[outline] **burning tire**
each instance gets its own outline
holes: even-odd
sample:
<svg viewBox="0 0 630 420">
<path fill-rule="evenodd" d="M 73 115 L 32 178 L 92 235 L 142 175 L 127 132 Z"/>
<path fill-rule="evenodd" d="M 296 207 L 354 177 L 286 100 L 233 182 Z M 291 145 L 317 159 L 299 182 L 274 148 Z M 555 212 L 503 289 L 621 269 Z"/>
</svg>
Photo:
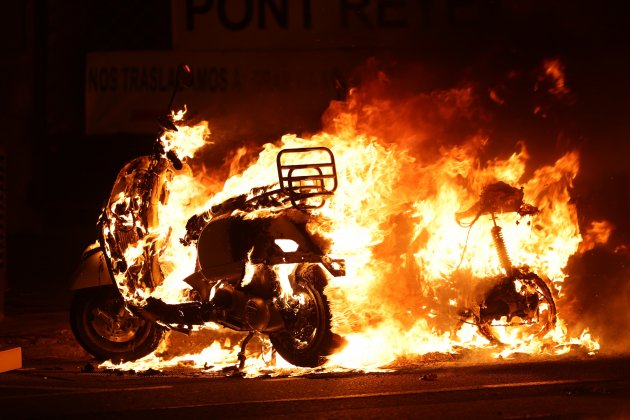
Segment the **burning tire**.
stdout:
<svg viewBox="0 0 630 420">
<path fill-rule="evenodd" d="M 498 328 L 520 328 L 527 331 L 521 331 L 529 336 L 542 339 L 549 331 L 555 327 L 557 316 L 556 306 L 551 291 L 546 283 L 539 276 L 529 272 L 525 277 L 516 280 L 523 282 L 524 286 L 521 292 L 509 291 L 515 296 L 510 296 L 496 288 L 488 294 L 481 311 L 480 317 L 473 317 L 479 332 L 493 344 L 504 344 L 498 332 Z M 506 313 L 510 312 L 510 316 L 507 322 L 492 323 L 493 319 L 498 319 L 491 308 L 504 307 Z M 518 307 L 512 313 L 509 308 Z M 513 315 L 519 321 L 514 321 Z M 509 284 L 514 284 L 512 279 Z"/>
<path fill-rule="evenodd" d="M 70 324 L 77 341 L 88 352 L 100 360 L 110 360 L 116 363 L 138 359 L 154 351 L 160 342 L 165 330 L 155 323 L 140 317 L 132 315 L 125 307 L 122 297 L 114 286 L 103 286 L 83 289 L 78 290 L 72 300 L 70 312 Z"/>
<path fill-rule="evenodd" d="M 286 327 L 283 331 L 270 335 L 270 339 L 274 347 L 281 356 L 290 363 L 297 366 L 314 367 L 324 364 L 326 356 L 331 354 L 341 337 L 331 332 L 331 314 L 327 299 L 323 292 L 326 280 L 318 265 L 310 265 L 297 272 L 293 288 L 293 299 L 281 311 Z"/>
</svg>

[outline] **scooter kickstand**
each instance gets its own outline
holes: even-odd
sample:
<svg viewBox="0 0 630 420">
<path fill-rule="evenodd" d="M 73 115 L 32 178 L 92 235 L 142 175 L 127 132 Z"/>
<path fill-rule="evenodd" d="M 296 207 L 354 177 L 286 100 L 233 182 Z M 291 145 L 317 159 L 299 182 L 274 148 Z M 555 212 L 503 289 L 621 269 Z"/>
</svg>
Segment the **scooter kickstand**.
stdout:
<svg viewBox="0 0 630 420">
<path fill-rule="evenodd" d="M 245 349 L 248 343 L 255 334 L 255 331 L 250 331 L 247 336 L 243 341 L 241 344 L 241 349 L 239 353 L 238 354 L 239 365 L 238 366 L 238 371 L 240 372 L 243 370 L 245 363 L 246 358 L 245 353 Z"/>
</svg>

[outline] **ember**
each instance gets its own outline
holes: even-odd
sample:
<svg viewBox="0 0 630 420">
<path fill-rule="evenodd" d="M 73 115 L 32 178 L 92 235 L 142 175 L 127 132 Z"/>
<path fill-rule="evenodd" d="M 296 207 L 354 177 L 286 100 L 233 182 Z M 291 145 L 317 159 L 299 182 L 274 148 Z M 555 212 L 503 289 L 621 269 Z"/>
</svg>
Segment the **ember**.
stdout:
<svg viewBox="0 0 630 420">
<path fill-rule="evenodd" d="M 234 174 L 238 158 L 256 151 L 241 149 L 224 168 L 205 168 L 202 153 L 214 153 L 207 122 L 187 126 L 181 112 L 175 120 L 177 131 L 165 133 L 165 140 L 192 168 L 176 172 L 168 185 L 169 201 L 159 205 L 160 223 L 142 234 L 160 247 L 159 258 L 163 279 L 157 284 L 130 287 L 130 270 L 118 270 L 115 281 L 129 300 L 137 303 L 152 299 L 175 304 L 190 301 L 190 286 L 183 281 L 196 269 L 195 247 L 185 246 L 189 218 L 203 213 L 230 198 L 250 194 L 253 188 L 277 183 L 276 158 L 281 149 L 327 147 L 334 153 L 338 180 L 336 194 L 314 210 L 306 225 L 309 233 L 330 243 L 330 256 L 346 260 L 346 276 L 327 275 L 328 285 L 325 290 L 332 314 L 332 330 L 347 341 L 343 349 L 329 357 L 325 367 L 330 370 L 346 368 L 376 370 L 402 358 L 438 352 L 456 353 L 463 348 L 491 348 L 495 357 L 508 357 L 513 353 L 559 354 L 576 345 L 594 353 L 600 347 L 587 328 L 572 337 L 565 321 L 564 291 L 565 269 L 570 256 L 607 241 L 611 227 L 604 221 L 593 222 L 583 241 L 579 228 L 577 209 L 571 198 L 572 183 L 579 170 L 579 152 L 570 149 L 548 164 L 534 165 L 524 142 L 517 143 L 517 150 L 508 156 L 491 155 L 492 138 L 479 131 L 452 142 L 440 138 L 455 119 L 464 117 L 469 125 L 484 112 L 477 108 L 478 92 L 469 87 L 407 97 L 399 102 L 369 98 L 369 88 L 351 90 L 346 101 L 330 104 L 325 130 L 306 138 L 286 134 L 276 143 L 265 144 L 254 163 Z M 124 364 L 123 369 L 159 368 L 184 363 L 216 371 L 239 362 L 239 338 L 224 337 L 214 324 L 206 324 L 207 343 L 198 353 L 175 356 L 168 344 L 176 341 L 172 334 L 148 357 Z M 259 339 L 243 368 L 251 376 L 263 370 L 302 372 L 272 354 L 268 339 Z M 540 82 L 550 81 L 550 95 L 569 95 L 560 61 L 546 61 Z M 498 286 L 487 286 L 489 280 L 511 277 L 510 290 L 497 300 L 503 305 L 518 302 L 518 309 L 499 309 L 481 321 Z M 474 206 L 490 187 L 507 187 L 512 195 L 499 197 L 491 211 Z M 141 240 L 124 255 L 128 268 L 145 265 L 147 243 Z M 294 266 L 281 265 L 274 273 L 291 296 L 289 278 Z M 475 226 L 467 229 L 458 225 L 455 215 L 470 207 Z M 114 206 L 131 206 L 130 197 L 122 195 Z M 266 217 L 263 209 L 249 213 L 248 218 Z M 426 110 L 429 116 L 416 119 L 412 111 Z M 231 167 L 229 178 L 222 185 L 219 178 Z M 390 83 L 381 72 L 376 83 Z M 494 89 L 489 99 L 501 105 Z"/>
</svg>

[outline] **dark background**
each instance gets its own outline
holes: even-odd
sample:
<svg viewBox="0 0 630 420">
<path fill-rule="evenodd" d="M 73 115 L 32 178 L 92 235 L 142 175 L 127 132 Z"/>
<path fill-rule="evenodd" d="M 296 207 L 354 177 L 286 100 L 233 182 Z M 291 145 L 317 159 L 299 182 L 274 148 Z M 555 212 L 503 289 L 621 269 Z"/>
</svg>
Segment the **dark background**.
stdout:
<svg viewBox="0 0 630 420">
<path fill-rule="evenodd" d="M 86 54 L 96 51 L 171 50 L 170 1 L 43 1 L 5 2 L 1 38 L 3 76 L 0 81 L 3 100 L 1 113 L 3 133 L 0 141 L 6 153 L 4 181 L 4 262 L 7 286 L 11 290 L 34 288 L 66 288 L 83 248 L 94 240 L 96 216 L 119 168 L 131 158 L 147 152 L 152 140 L 152 135 L 86 135 L 84 129 L 84 77 Z M 628 121 L 630 114 L 630 15 L 624 2 L 580 1 L 539 1 L 525 2 L 490 0 L 420 0 L 428 8 L 444 3 L 448 12 L 444 24 L 423 34 L 416 47 L 407 47 L 402 54 L 406 60 L 423 63 L 434 70 L 436 88 L 471 80 L 490 85 L 512 68 L 529 68 L 549 57 L 559 57 L 566 67 L 567 81 L 575 100 L 560 111 L 552 122 L 534 125 L 515 107 L 499 112 L 494 138 L 512 148 L 515 140 L 526 139 L 532 155 L 545 155 L 545 150 L 557 151 L 568 145 L 580 148 L 582 167 L 573 192 L 583 222 L 608 218 L 616 227 L 612 242 L 614 246 L 629 243 L 630 187 L 630 125 Z M 288 132 L 315 131 L 321 122 L 315 117 L 310 126 L 279 125 L 276 133 L 261 133 L 261 142 Z M 394 56 L 399 52 L 375 50 L 374 54 Z M 344 84 L 353 82 L 350 74 Z"/>
</svg>

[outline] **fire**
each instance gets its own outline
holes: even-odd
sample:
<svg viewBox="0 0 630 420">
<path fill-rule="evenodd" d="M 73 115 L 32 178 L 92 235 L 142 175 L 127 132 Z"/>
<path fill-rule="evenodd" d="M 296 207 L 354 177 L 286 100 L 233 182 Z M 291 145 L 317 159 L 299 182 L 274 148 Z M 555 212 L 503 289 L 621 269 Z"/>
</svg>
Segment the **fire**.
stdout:
<svg viewBox="0 0 630 420">
<path fill-rule="evenodd" d="M 570 93 L 570 89 L 566 85 L 564 66 L 559 59 L 548 59 L 543 62 L 544 75 L 539 78 L 539 82 L 549 81 L 551 85 L 548 89 L 549 93 L 561 97 Z"/>
<path fill-rule="evenodd" d="M 614 228 L 610 222 L 605 220 L 601 221 L 593 221 L 590 225 L 586 231 L 584 235 L 583 241 L 580 245 L 580 251 L 585 252 L 594 248 L 598 245 L 607 243 Z"/>
<path fill-rule="evenodd" d="M 308 138 L 285 134 L 276 144 L 265 144 L 253 164 L 219 184 L 214 170 L 193 171 L 189 168 L 176 173 L 169 185 L 169 201 L 160 207 L 160 226 L 152 233 L 166 244 L 161 258 L 164 281 L 154 289 L 141 291 L 169 302 L 186 301 L 188 287 L 182 280 L 195 270 L 195 249 L 180 244 L 188 218 L 230 197 L 250 192 L 251 188 L 277 183 L 276 154 L 285 147 L 326 146 L 334 152 L 340 182 L 335 195 L 316 211 L 307 228 L 331 239 L 333 255 L 346 259 L 346 277 L 330 278 L 326 293 L 333 315 L 333 330 L 347 340 L 347 345 L 327 362 L 326 368 L 379 369 L 407 356 L 421 358 L 428 353 L 456 353 L 462 348 L 492 347 L 473 325 L 462 320 L 456 311 L 485 279 L 502 273 L 490 230 L 494 221 L 483 215 L 470 230 L 457 224 L 453 214 L 474 204 L 485 185 L 499 181 L 523 188 L 524 200 L 540 208 L 540 214 L 522 217 L 515 213 L 497 214 L 513 265 L 527 267 L 549 283 L 558 307 L 558 321 L 554 330 L 541 337 L 532 336 L 526 328 L 496 326 L 504 346 L 493 350 L 495 357 L 507 357 L 516 352 L 558 354 L 577 344 L 592 352 L 600 346 L 586 329 L 577 337 L 571 337 L 563 320 L 563 296 L 564 270 L 571 255 L 607 241 L 611 228 L 607 222 L 593 222 L 583 239 L 579 229 L 577 210 L 569 194 L 579 170 L 579 152 L 569 151 L 552 163 L 533 168 L 525 143 L 518 143 L 516 152 L 506 157 L 484 158 L 491 139 L 479 134 L 454 145 L 442 146 L 434 160 L 421 157 L 422 145 L 431 134 L 420 127 L 415 134 L 407 128 L 401 144 L 380 138 L 377 130 L 367 130 L 352 105 L 338 112 L 329 128 Z M 237 362 L 238 343 L 222 341 L 216 333 L 214 342 L 197 354 L 160 359 L 167 347 L 125 367 L 159 367 L 187 363 L 200 368 L 211 364 L 215 370 Z M 195 151 L 208 144 L 210 133 L 206 122 L 188 127 L 181 118 L 177 123 L 178 131 L 165 134 L 167 143 L 196 168 Z M 252 375 L 269 368 L 269 344 L 262 340 L 259 351 L 247 360 L 246 371 Z M 553 80 L 555 94 L 567 93 L 560 63 L 546 62 L 546 75 Z M 447 103 L 470 103 L 472 92 L 468 88 L 441 94 L 446 100 L 440 114 L 450 114 Z M 280 266 L 278 271 L 287 289 L 291 267 Z M 228 164 L 234 170 L 240 166 L 235 163 L 246 151 L 242 148 Z M 287 363 L 276 359 L 274 370 L 291 368 Z M 138 247 L 132 248 L 129 259 L 139 258 Z M 379 109 L 359 110 L 372 116 Z M 348 100 L 350 105 L 358 93 L 354 91 Z M 422 139 L 410 148 L 412 138 Z M 389 113 L 388 104 L 380 104 Z"/>
</svg>

